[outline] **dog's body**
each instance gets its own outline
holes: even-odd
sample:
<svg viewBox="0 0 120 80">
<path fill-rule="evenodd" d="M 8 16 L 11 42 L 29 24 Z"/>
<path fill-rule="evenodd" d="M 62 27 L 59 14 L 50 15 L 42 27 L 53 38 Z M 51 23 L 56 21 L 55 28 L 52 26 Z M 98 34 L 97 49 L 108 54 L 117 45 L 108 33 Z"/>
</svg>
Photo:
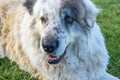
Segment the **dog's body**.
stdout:
<svg viewBox="0 0 120 80">
<path fill-rule="evenodd" d="M 21 68 L 22 69 L 32 74 L 34 77 L 45 80 L 118 80 L 117 78 L 112 76 L 106 72 L 106 70 L 109 58 L 108 53 L 105 46 L 104 39 L 98 25 L 97 26 L 96 19 L 96 15 L 99 11 L 90 0 L 26 0 L 28 1 L 24 2 L 24 6 L 22 5 L 23 1 L 14 1 L 10 3 L 5 3 L 0 5 L 0 16 L 1 38 L 1 42 L 4 52 L 0 54 L 2 55 L 4 53 L 5 57 L 6 56 L 11 60 L 16 62 Z M 26 9 L 25 7 L 27 7 L 27 11 Z"/>
</svg>

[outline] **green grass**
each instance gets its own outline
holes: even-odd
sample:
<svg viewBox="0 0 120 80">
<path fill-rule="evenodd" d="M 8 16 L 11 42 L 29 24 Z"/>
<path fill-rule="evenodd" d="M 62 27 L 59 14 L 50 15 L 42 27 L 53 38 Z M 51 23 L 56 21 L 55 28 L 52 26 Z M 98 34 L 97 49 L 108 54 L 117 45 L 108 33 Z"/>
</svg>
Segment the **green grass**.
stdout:
<svg viewBox="0 0 120 80">
<path fill-rule="evenodd" d="M 92 0 L 98 5 L 96 6 L 102 9 L 102 12 L 98 15 L 97 20 L 98 24 L 102 27 L 101 28 L 106 40 L 106 45 L 108 49 L 110 57 L 111 57 L 109 66 L 108 67 L 108 72 L 120 78 L 120 0 Z M 1 59 L 0 62 L 0 80 L 37 80 L 32 78 L 31 78 L 29 74 L 19 69 L 19 68 L 15 63 L 11 63 L 8 59 Z"/>
<path fill-rule="evenodd" d="M 0 61 L 0 80 L 37 80 L 32 78 L 31 77 L 28 73 L 27 73 L 23 71 L 20 69 L 19 68 L 13 61 L 13 63 L 11 62 L 6 58 L 1 60 Z"/>
<path fill-rule="evenodd" d="M 98 15 L 97 20 L 97 21 L 100 26 L 105 37 L 106 43 L 107 49 L 108 47 L 109 54 L 111 58 L 110 59 L 110 63 L 108 67 L 108 72 L 120 78 L 120 0 L 94 0 L 94 2 L 98 5 L 96 6 L 102 9 L 102 12 Z"/>
</svg>

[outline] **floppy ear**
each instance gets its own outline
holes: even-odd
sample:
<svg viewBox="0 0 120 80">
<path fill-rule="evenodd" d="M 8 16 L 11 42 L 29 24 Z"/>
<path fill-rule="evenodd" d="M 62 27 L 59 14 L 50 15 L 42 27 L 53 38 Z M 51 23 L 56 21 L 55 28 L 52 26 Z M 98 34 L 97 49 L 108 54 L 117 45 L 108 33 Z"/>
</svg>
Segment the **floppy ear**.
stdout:
<svg viewBox="0 0 120 80">
<path fill-rule="evenodd" d="M 25 0 L 24 4 L 23 4 L 28 10 L 31 15 L 33 11 L 33 7 L 35 3 L 37 0 Z"/>
<path fill-rule="evenodd" d="M 85 24 L 86 22 L 87 27 L 92 28 L 93 27 L 95 22 L 96 22 L 96 20 L 92 18 L 87 18 L 85 19 L 84 20 Z"/>
<path fill-rule="evenodd" d="M 94 25 L 95 22 L 96 24 L 96 17 L 100 10 L 101 9 L 96 8 L 96 7 L 92 1 L 90 0 L 86 3 L 85 0 L 84 1 L 86 13 L 85 16 L 85 21 L 84 19 L 85 23 L 89 26 L 88 27 L 92 28 Z"/>
<path fill-rule="evenodd" d="M 96 9 L 87 10 L 86 8 L 86 15 L 84 20 L 88 27 L 90 28 L 94 27 L 94 25 L 96 22 L 96 17 L 99 11 L 99 9 L 95 8 Z"/>
</svg>

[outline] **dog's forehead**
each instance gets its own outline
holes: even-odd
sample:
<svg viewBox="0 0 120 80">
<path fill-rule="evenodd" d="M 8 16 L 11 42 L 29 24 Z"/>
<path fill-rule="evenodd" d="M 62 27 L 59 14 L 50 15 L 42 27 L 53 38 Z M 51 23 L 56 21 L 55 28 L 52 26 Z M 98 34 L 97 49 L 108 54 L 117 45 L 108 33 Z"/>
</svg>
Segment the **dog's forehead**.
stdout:
<svg viewBox="0 0 120 80">
<path fill-rule="evenodd" d="M 38 12 L 39 10 L 43 10 L 43 9 L 47 11 L 51 11 L 55 9 L 58 10 L 59 10 L 60 6 L 61 0 L 37 0 L 37 1 L 33 9 L 36 11 L 34 12 Z"/>
<path fill-rule="evenodd" d="M 71 6 L 78 7 L 79 5 L 83 4 L 83 0 L 62 0 L 61 3 L 62 6 Z"/>
<path fill-rule="evenodd" d="M 48 11 L 50 11 L 46 13 L 53 12 L 57 13 L 61 11 L 60 10 L 65 8 L 68 7 L 66 8 L 73 7 L 77 9 L 79 8 L 79 5 L 80 7 L 83 3 L 83 1 L 81 0 L 38 0 L 35 5 L 34 8 L 34 12 L 37 12 L 41 10 Z"/>
</svg>

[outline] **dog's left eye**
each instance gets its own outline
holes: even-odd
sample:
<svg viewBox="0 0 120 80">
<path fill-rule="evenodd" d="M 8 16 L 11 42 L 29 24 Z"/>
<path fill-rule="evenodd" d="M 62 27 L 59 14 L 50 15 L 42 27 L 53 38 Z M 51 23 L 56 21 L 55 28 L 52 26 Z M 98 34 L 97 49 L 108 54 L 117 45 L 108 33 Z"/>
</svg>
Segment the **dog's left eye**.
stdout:
<svg viewBox="0 0 120 80">
<path fill-rule="evenodd" d="M 41 18 L 40 16 L 40 20 L 43 22 L 41 23 L 46 23 L 47 22 L 47 18 L 42 16 Z"/>
<path fill-rule="evenodd" d="M 74 18 L 70 16 L 66 15 L 64 19 L 66 23 L 72 24 L 74 22 Z"/>
</svg>

